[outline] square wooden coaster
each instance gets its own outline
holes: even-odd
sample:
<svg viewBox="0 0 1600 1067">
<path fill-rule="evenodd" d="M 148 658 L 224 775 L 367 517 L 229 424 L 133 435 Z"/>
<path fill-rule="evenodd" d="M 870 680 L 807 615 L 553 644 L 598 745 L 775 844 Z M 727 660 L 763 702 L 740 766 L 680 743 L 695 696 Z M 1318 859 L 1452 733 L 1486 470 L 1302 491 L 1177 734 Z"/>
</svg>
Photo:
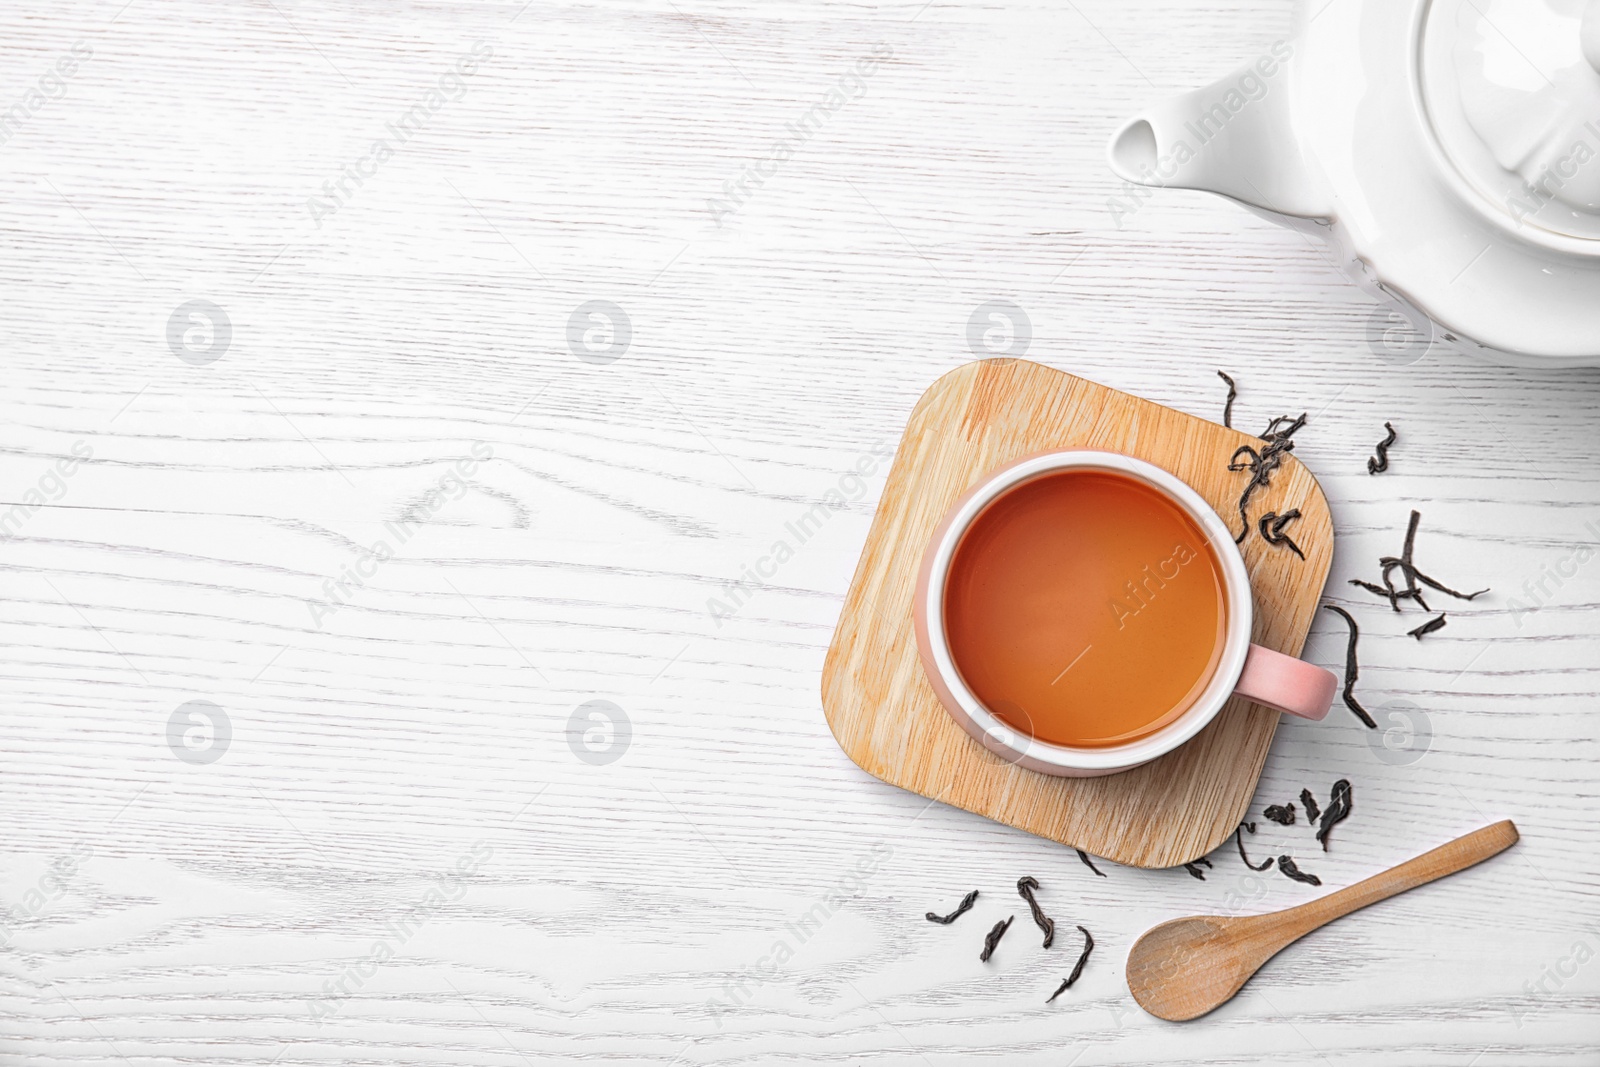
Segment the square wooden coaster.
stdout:
<svg viewBox="0 0 1600 1067">
<path fill-rule="evenodd" d="M 1261 443 L 1254 437 L 1029 361 L 993 360 L 970 363 L 942 377 L 925 392 L 911 414 L 829 649 L 822 680 L 823 711 L 840 746 L 857 765 L 886 782 L 1120 863 L 1163 868 L 1197 859 L 1224 841 L 1242 819 L 1259 780 L 1279 714 L 1240 699 L 1231 700 L 1208 727 L 1183 747 L 1143 767 L 1101 778 L 1055 778 L 1008 764 L 968 737 L 939 703 L 924 676 L 915 645 L 911 607 L 922 555 L 936 526 L 958 497 L 996 467 L 1030 453 L 1064 447 L 1088 447 L 1124 453 L 1161 466 L 1189 484 L 1237 529 L 1237 501 L 1249 474 L 1228 471 L 1229 458 L 1240 445 Z M 1253 641 L 1293 656 L 1301 651 L 1331 565 L 1334 533 L 1326 499 L 1310 472 L 1290 455 L 1251 503 L 1251 521 L 1269 511 L 1301 510 L 1292 533 L 1308 557 L 1303 561 L 1285 548 L 1268 545 L 1253 531 L 1242 546 L 1256 604 Z"/>
</svg>

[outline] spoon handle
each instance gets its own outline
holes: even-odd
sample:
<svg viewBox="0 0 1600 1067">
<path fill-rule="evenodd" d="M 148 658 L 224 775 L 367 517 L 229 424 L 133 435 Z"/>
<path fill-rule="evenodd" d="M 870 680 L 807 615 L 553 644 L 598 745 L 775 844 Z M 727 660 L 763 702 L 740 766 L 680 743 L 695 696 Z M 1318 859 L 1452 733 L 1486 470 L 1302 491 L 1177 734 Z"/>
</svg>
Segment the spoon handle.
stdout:
<svg viewBox="0 0 1600 1067">
<path fill-rule="evenodd" d="M 1285 925 L 1293 930 L 1292 940 L 1346 914 L 1479 863 L 1505 850 L 1518 841 L 1519 835 L 1513 823 L 1506 820 L 1476 830 L 1392 868 L 1326 896 L 1281 913 Z"/>
</svg>

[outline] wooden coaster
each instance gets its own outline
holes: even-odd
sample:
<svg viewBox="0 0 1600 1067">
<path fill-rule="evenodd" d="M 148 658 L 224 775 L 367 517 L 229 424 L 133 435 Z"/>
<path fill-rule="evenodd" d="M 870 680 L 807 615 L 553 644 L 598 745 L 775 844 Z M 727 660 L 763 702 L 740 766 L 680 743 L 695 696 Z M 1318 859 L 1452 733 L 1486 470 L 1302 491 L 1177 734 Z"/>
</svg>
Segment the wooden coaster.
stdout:
<svg viewBox="0 0 1600 1067">
<path fill-rule="evenodd" d="M 915 645 L 911 607 L 922 554 L 937 524 L 960 495 L 996 467 L 1030 453 L 1062 447 L 1088 447 L 1124 453 L 1163 467 L 1188 483 L 1237 530 L 1238 499 L 1249 474 L 1228 471 L 1229 458 L 1240 445 L 1260 446 L 1258 438 L 1037 364 L 1018 360 L 989 360 L 966 365 L 940 378 L 924 393 L 911 415 L 845 602 L 822 675 L 822 702 L 830 727 L 843 750 L 856 764 L 884 781 L 1120 863 L 1163 868 L 1198 859 L 1222 843 L 1243 818 L 1263 767 L 1279 714 L 1240 699 L 1232 699 L 1205 730 L 1173 753 L 1133 770 L 1098 778 L 1055 778 L 1008 764 L 968 737 L 938 702 L 924 676 Z M 1308 558 L 1265 543 L 1253 529 L 1242 547 L 1255 598 L 1254 642 L 1297 656 L 1308 633 L 1332 561 L 1333 531 L 1326 499 L 1310 472 L 1291 455 L 1250 503 L 1252 525 L 1263 513 L 1298 508 L 1303 515 L 1289 530 Z"/>
</svg>

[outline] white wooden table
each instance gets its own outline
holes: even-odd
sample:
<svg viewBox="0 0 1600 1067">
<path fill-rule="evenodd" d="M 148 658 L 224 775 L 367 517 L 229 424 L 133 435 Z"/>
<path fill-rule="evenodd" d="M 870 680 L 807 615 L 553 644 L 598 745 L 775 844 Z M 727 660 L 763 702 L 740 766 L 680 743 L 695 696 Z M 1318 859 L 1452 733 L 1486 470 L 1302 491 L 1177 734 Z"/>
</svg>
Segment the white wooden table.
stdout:
<svg viewBox="0 0 1600 1067">
<path fill-rule="evenodd" d="M 1513 373 L 1432 353 L 1384 362 L 1372 345 L 1374 305 L 1309 240 L 1199 193 L 1159 192 L 1118 226 L 1102 147 L 1119 119 L 1148 98 L 1206 82 L 1289 31 L 1287 2 L 791 3 L 310 2 L 306 0 L 25 0 L 0 9 L 1 109 L 17 107 L 0 153 L 0 322 L 6 339 L 0 462 L 4 744 L 0 746 L 0 1062 L 33 1065 L 878 1063 L 1523 1065 L 1600 1063 L 1600 860 L 1599 719 L 1600 375 Z M 1329 594 L 1364 622 L 1362 695 L 1392 729 L 1369 734 L 1348 714 L 1281 728 L 1254 809 L 1350 778 L 1357 806 L 1327 856 L 1305 852 L 1305 830 L 1261 823 L 1254 856 L 1292 847 L 1336 888 L 1495 818 L 1516 818 L 1525 839 L 1510 855 L 1331 926 L 1273 962 L 1237 999 L 1204 1021 L 1174 1027 L 1137 1010 L 1120 976 L 1127 947 L 1149 924 L 1244 897 L 1251 911 L 1304 901 L 1312 890 L 1219 851 L 1209 879 L 1114 867 L 1097 880 L 1065 849 L 879 784 L 837 751 L 818 708 L 820 663 L 884 476 L 848 480 L 858 457 L 894 440 L 921 389 L 973 355 L 968 317 L 990 299 L 1024 308 L 1029 340 L 991 344 L 1199 414 L 1221 415 L 1220 367 L 1240 381 L 1239 424 L 1309 410 L 1297 452 L 1323 479 L 1343 538 Z M 1346 583 L 1398 548 L 1412 506 L 1424 512 L 1417 557 L 1446 581 L 1494 588 L 1429 639 Z M 729 618 L 707 604 L 831 489 L 855 498 Z M 1028 873 L 1059 922 L 1089 926 L 1100 946 L 1073 991 L 1044 1004 L 1076 954 L 1076 930 L 1044 953 L 1012 887 Z M 983 928 L 1011 911 L 1019 922 L 988 967 L 976 960 Z M 1401 430 L 1390 474 L 1364 471 L 1385 419 Z M 1325 613 L 1309 654 L 1342 665 L 1343 629 Z M 976 913 L 947 929 L 920 918 L 981 888 Z"/>
</svg>

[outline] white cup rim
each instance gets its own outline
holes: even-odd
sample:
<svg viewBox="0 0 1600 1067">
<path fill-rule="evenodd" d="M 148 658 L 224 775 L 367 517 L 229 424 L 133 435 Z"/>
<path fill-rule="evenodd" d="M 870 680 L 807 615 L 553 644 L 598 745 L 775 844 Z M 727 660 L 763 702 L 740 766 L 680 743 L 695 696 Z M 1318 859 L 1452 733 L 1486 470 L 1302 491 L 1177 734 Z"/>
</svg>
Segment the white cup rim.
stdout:
<svg viewBox="0 0 1600 1067">
<path fill-rule="evenodd" d="M 964 496 L 950 512 L 926 552 L 917 606 L 924 662 L 932 666 L 943 703 L 967 733 L 1005 760 L 1043 773 L 1079 776 L 1114 773 L 1153 760 L 1190 740 L 1210 723 L 1229 699 L 1240 678 L 1250 646 L 1253 606 L 1248 573 L 1232 532 L 1201 495 L 1175 475 L 1149 462 L 1117 453 L 1087 449 L 1066 449 L 1031 455 L 999 469 Z M 1206 687 L 1178 719 L 1148 736 L 1123 745 L 1089 748 L 1061 746 L 1022 734 L 997 718 L 970 690 L 954 664 L 944 623 L 944 591 L 955 550 L 974 520 L 1002 495 L 1030 480 L 1068 470 L 1103 470 L 1134 477 L 1178 504 L 1203 531 L 1222 572 L 1228 617 L 1222 653 Z"/>
</svg>

